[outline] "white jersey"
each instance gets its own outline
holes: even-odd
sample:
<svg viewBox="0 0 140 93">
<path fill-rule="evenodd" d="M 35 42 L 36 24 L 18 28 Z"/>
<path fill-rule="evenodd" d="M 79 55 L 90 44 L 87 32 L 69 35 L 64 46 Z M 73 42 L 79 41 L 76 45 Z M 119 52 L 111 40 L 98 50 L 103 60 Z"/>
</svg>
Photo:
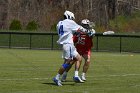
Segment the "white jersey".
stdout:
<svg viewBox="0 0 140 93">
<path fill-rule="evenodd" d="M 79 27 L 80 28 L 82 27 L 72 20 L 66 19 L 62 21 L 60 21 L 57 25 L 57 29 L 59 37 L 59 40 L 56 42 L 59 44 L 73 44 L 73 33 L 77 31 L 78 31 Z"/>
</svg>

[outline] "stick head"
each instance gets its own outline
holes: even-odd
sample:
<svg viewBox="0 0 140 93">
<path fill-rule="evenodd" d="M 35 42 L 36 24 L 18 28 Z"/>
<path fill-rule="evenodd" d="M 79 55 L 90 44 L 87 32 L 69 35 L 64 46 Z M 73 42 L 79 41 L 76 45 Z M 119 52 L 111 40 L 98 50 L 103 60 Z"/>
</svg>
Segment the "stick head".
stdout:
<svg viewBox="0 0 140 93">
<path fill-rule="evenodd" d="M 95 26 L 95 23 L 94 22 L 90 22 L 89 25 L 89 26 L 92 30 Z"/>
<path fill-rule="evenodd" d="M 116 33 L 113 31 L 107 31 L 102 34 L 104 35 L 110 35 Z"/>
</svg>

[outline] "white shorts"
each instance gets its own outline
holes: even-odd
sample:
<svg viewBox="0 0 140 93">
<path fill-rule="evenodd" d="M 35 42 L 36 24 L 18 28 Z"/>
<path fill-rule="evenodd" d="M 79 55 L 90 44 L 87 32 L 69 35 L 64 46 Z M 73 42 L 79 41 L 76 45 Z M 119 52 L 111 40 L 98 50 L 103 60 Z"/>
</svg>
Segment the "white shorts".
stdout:
<svg viewBox="0 0 140 93">
<path fill-rule="evenodd" d="M 72 59 L 76 57 L 78 54 L 78 53 L 74 45 L 72 44 L 63 44 L 63 53 L 62 58 L 68 59 Z"/>
</svg>

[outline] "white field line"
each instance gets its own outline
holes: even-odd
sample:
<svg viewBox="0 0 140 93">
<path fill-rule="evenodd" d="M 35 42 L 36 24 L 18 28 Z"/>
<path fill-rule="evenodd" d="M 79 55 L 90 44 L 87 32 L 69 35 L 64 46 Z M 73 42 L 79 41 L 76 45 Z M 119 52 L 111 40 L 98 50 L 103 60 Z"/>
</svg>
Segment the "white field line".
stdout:
<svg viewBox="0 0 140 93">
<path fill-rule="evenodd" d="M 5 78 L 1 79 L 0 77 L 0 81 L 16 81 L 29 80 L 46 80 L 50 78 L 12 78 L 14 79 L 10 78 L 12 79 L 8 78 L 3 79 Z"/>
<path fill-rule="evenodd" d="M 16 81 L 29 80 L 44 80 L 53 79 L 51 78 L 40 78 L 36 77 L 34 78 L 0 78 L 0 81 Z M 134 76 L 140 76 L 140 74 L 119 74 L 121 75 L 118 74 L 114 75 L 116 74 L 112 75 L 105 75 L 91 76 L 86 76 L 90 78 L 103 77 L 121 77 Z M 72 77 L 67 77 L 70 78 Z"/>
<path fill-rule="evenodd" d="M 135 54 L 111 54 L 113 55 L 108 55 L 111 56 L 135 56 Z M 95 57 L 98 56 L 98 57 L 103 56 L 105 55 L 102 54 L 98 54 L 100 55 L 95 55 Z M 94 58 L 94 53 L 93 56 Z"/>
<path fill-rule="evenodd" d="M 104 75 L 92 76 L 86 76 L 89 77 L 121 77 L 134 76 L 140 76 L 140 74 L 113 74 L 115 75 L 111 74 L 113 75 Z"/>
</svg>

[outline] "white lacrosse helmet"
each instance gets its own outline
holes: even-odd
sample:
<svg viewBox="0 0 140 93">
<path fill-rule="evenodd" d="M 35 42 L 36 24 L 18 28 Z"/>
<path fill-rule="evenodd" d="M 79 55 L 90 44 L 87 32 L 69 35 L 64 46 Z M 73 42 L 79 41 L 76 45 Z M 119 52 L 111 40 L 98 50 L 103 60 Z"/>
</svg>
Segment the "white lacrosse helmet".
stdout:
<svg viewBox="0 0 140 93">
<path fill-rule="evenodd" d="M 73 13 L 69 11 L 66 10 L 64 13 L 64 14 L 66 17 L 66 18 L 71 20 L 75 19 L 75 17 Z"/>
<path fill-rule="evenodd" d="M 81 24 L 89 25 L 90 23 L 91 22 L 87 19 L 83 19 L 81 22 Z"/>
</svg>

